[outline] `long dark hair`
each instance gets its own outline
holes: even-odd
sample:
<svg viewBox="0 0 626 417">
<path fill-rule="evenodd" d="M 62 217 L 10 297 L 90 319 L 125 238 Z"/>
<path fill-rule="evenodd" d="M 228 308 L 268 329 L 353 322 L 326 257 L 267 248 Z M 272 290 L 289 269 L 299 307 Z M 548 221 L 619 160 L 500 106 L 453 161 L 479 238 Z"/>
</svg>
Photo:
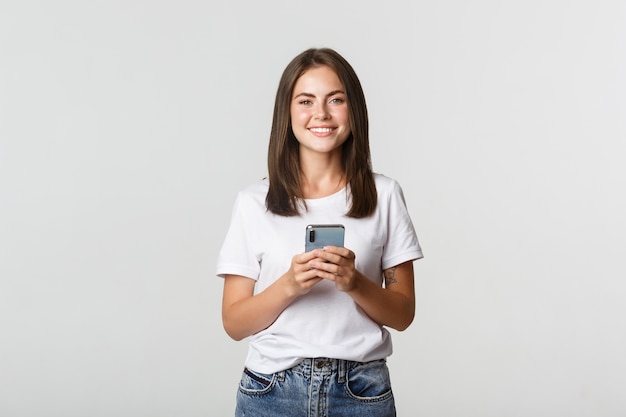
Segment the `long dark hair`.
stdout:
<svg viewBox="0 0 626 417">
<path fill-rule="evenodd" d="M 299 143 L 293 134 L 290 116 L 290 105 L 295 84 L 305 71 L 313 67 L 328 66 L 335 72 L 343 85 L 346 93 L 351 133 L 342 146 L 342 163 L 351 195 L 351 204 L 347 216 L 355 218 L 365 218 L 373 213 L 377 204 L 377 195 L 372 168 L 369 141 L 367 108 L 364 94 L 359 80 L 351 65 L 337 52 L 329 48 L 311 48 L 299 54 L 286 67 L 280 80 L 276 95 L 268 153 L 269 190 L 266 197 L 266 205 L 268 210 L 278 215 L 287 216 L 298 216 L 300 204 L 306 208 L 301 189 L 300 179 L 301 169 L 299 157 Z"/>
</svg>

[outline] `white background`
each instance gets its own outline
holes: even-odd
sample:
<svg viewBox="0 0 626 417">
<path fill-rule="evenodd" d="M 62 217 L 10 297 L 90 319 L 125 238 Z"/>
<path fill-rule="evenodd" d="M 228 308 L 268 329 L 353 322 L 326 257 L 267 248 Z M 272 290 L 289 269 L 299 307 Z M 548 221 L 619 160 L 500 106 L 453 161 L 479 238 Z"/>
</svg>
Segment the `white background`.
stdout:
<svg viewBox="0 0 626 417">
<path fill-rule="evenodd" d="M 0 2 L 0 415 L 4 417 L 230 416 L 247 343 L 230 341 L 220 325 L 221 280 L 214 276 L 215 261 L 237 190 L 264 176 L 273 101 L 280 74 L 290 59 L 309 46 L 333 46 L 351 62 L 362 81 L 369 106 L 374 169 L 400 181 L 426 257 L 415 264 L 418 305 L 415 323 L 404 333 L 394 332 L 395 352 L 389 360 L 400 417 L 626 416 L 626 354 L 626 267 L 626 195 L 626 4 L 622 1 L 596 0 L 376 2 L 328 0 L 313 1 L 28 1 Z"/>
</svg>

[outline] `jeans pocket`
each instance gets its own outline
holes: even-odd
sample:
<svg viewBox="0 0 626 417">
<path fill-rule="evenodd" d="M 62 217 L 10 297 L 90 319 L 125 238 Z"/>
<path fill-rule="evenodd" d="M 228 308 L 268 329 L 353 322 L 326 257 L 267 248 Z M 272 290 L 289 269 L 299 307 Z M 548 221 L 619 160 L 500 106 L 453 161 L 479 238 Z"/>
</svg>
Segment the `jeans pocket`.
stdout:
<svg viewBox="0 0 626 417">
<path fill-rule="evenodd" d="M 245 367 L 240 382 L 239 390 L 243 393 L 253 395 L 263 394 L 269 392 L 273 387 L 275 380 L 275 375 L 271 374 L 265 374 L 253 371 Z"/>
<path fill-rule="evenodd" d="M 366 402 L 372 402 L 383 401 L 393 398 L 388 368 L 385 360 L 380 360 L 361 364 L 353 368 L 348 372 L 346 384 L 348 394 L 355 399 Z"/>
</svg>

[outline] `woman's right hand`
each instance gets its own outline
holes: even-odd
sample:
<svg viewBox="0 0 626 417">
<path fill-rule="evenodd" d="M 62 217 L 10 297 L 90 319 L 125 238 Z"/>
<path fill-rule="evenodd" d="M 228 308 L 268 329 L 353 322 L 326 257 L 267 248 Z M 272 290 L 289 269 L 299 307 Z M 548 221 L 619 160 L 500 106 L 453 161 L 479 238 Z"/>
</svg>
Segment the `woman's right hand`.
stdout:
<svg viewBox="0 0 626 417">
<path fill-rule="evenodd" d="M 292 258 L 290 268 L 281 278 L 282 284 L 284 284 L 292 296 L 300 296 L 307 293 L 318 283 L 324 279 L 319 277 L 318 277 L 316 272 L 309 264 L 311 260 L 315 259 L 314 250 L 296 255 Z"/>
<path fill-rule="evenodd" d="M 290 268 L 270 286 L 256 295 L 254 294 L 255 280 L 246 277 L 235 275 L 229 275 L 225 276 L 222 306 L 222 317 L 225 330 L 234 340 L 239 340 L 263 330 L 273 323 L 282 312 L 286 308 L 297 298 L 307 293 L 318 283 L 322 280 L 309 265 L 309 261 L 316 259 L 312 251 L 296 255 L 292 259 Z"/>
</svg>

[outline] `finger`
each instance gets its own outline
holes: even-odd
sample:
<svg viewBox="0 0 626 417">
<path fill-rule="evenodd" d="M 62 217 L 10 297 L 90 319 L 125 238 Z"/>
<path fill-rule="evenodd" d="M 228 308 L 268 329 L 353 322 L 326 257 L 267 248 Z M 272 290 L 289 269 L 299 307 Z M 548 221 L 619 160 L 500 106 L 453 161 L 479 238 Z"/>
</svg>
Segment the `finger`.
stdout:
<svg viewBox="0 0 626 417">
<path fill-rule="evenodd" d="M 312 268 L 308 268 L 308 269 L 300 271 L 299 273 L 295 274 L 295 280 L 300 283 L 305 282 L 309 280 L 314 279 L 317 277 L 317 272 L 316 270 Z"/>
<path fill-rule="evenodd" d="M 335 264 L 339 264 L 341 263 L 343 258 L 340 255 L 324 251 L 323 250 L 319 252 L 318 258 L 322 260 L 323 262 Z"/>
<path fill-rule="evenodd" d="M 323 280 L 323 278 L 316 275 L 316 276 L 310 278 L 300 283 L 303 288 L 311 289 L 309 288 L 311 288 Z"/>
<path fill-rule="evenodd" d="M 305 264 L 310 261 L 316 257 L 314 254 L 315 251 L 311 251 L 309 252 L 305 252 L 295 256 L 294 261 L 299 264 Z"/>
<path fill-rule="evenodd" d="M 325 279 L 329 277 L 330 275 L 335 276 L 335 274 L 325 269 L 322 269 L 325 267 L 321 266 L 318 268 L 311 270 L 315 272 L 316 277 L 324 278 Z"/>
<path fill-rule="evenodd" d="M 339 270 L 339 266 L 336 264 L 330 262 L 326 262 L 318 260 L 315 260 L 310 262 L 312 268 L 316 270 L 324 273 L 328 273 L 336 276 L 338 274 Z"/>
<path fill-rule="evenodd" d="M 355 253 L 350 250 L 344 247 L 328 246 L 327 246 L 323 248 L 323 252 L 335 254 L 336 255 L 349 260 L 354 260 L 355 258 Z"/>
<path fill-rule="evenodd" d="M 336 282 L 338 278 L 339 277 L 333 274 L 328 273 L 324 273 L 324 276 L 320 278 L 322 278 L 325 280 L 333 282 Z"/>
<path fill-rule="evenodd" d="M 317 284 L 322 281 L 323 278 L 318 276 L 317 271 L 312 270 L 306 275 L 302 275 L 296 278 L 295 283 L 297 286 L 307 291 L 309 290 Z"/>
</svg>

